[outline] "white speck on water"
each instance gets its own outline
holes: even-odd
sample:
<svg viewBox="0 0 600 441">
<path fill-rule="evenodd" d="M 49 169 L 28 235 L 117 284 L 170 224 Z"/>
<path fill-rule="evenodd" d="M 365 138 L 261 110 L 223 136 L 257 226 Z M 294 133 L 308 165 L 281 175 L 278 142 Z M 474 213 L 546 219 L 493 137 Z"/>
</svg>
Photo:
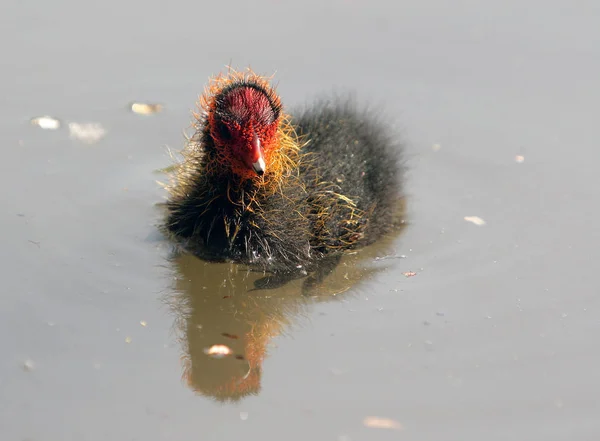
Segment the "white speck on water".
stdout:
<svg viewBox="0 0 600 441">
<path fill-rule="evenodd" d="M 481 218 L 477 216 L 465 216 L 464 219 L 465 221 L 470 222 L 478 226 L 482 226 L 486 224 L 486 222 Z"/>
<path fill-rule="evenodd" d="M 99 123 L 75 123 L 73 122 L 68 125 L 69 129 L 70 137 L 89 144 L 96 143 L 106 135 L 106 129 Z"/>
<path fill-rule="evenodd" d="M 39 127 L 46 130 L 56 130 L 60 128 L 61 123 L 58 119 L 48 116 L 42 116 L 40 117 L 35 117 L 30 120 L 31 124 Z"/>
<path fill-rule="evenodd" d="M 561 318 L 565 318 L 569 315 L 566 313 L 562 313 L 561 316 Z"/>
<path fill-rule="evenodd" d="M 204 353 L 213 358 L 222 358 L 227 356 L 233 354 L 233 351 L 228 346 L 220 344 L 216 344 L 212 346 L 204 349 Z"/>
<path fill-rule="evenodd" d="M 163 110 L 163 105 L 150 103 L 135 102 L 130 104 L 130 110 L 134 113 L 144 115 L 149 115 L 154 114 L 159 112 Z"/>
<path fill-rule="evenodd" d="M 363 425 L 370 428 L 382 429 L 403 430 L 402 424 L 397 421 L 387 418 L 378 417 L 374 416 L 368 416 L 363 421 Z"/>
<path fill-rule="evenodd" d="M 32 360 L 28 359 L 24 361 L 22 367 L 25 371 L 33 371 L 35 368 L 35 364 Z"/>
<path fill-rule="evenodd" d="M 246 421 L 247 420 L 249 416 L 248 412 L 240 412 L 240 419 L 244 421 Z"/>
</svg>

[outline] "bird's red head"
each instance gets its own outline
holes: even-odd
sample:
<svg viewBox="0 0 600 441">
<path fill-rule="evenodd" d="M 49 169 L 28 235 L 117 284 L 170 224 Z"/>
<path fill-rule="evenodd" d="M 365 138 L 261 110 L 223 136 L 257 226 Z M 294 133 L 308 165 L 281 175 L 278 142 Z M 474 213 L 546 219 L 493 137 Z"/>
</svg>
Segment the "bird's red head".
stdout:
<svg viewBox="0 0 600 441">
<path fill-rule="evenodd" d="M 218 155 L 230 168 L 234 173 L 244 178 L 250 178 L 267 172 L 273 155 L 278 147 L 278 136 L 277 131 L 280 121 L 281 106 L 278 98 L 268 86 L 259 82 L 245 79 L 228 84 L 214 95 L 214 100 L 208 115 L 209 132 L 214 142 Z"/>
</svg>

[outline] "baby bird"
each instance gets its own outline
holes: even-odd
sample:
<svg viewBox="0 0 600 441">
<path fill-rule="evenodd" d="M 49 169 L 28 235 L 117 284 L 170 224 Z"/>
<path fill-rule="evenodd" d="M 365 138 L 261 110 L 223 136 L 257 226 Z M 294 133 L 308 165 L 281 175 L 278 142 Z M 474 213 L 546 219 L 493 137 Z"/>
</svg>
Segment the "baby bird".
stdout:
<svg viewBox="0 0 600 441">
<path fill-rule="evenodd" d="M 365 111 L 359 111 L 353 100 L 337 98 L 323 99 L 292 115 L 285 112 L 279 97 L 267 79 L 251 71 L 237 72 L 230 70 L 227 74 L 213 77 L 200 99 L 201 114 L 195 114 L 195 132 L 183 151 L 183 161 L 176 166 L 171 185 L 164 226 L 169 235 L 185 248 L 202 259 L 234 262 L 274 273 L 306 273 L 325 260 L 338 259 L 344 252 L 369 244 L 394 231 L 402 224 L 403 208 L 402 182 L 404 169 L 401 163 L 402 145 L 386 126 Z"/>
</svg>

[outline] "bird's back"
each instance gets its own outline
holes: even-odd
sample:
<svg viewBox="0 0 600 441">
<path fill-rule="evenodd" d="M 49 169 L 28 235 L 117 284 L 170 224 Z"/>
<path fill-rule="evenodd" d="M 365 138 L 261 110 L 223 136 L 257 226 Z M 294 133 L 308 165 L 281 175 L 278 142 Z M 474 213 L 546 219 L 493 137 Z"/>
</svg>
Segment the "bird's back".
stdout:
<svg viewBox="0 0 600 441">
<path fill-rule="evenodd" d="M 359 241 L 363 244 L 370 243 L 390 231 L 401 221 L 402 145 L 390 130 L 372 114 L 359 111 L 352 99 L 332 99 L 328 101 L 322 101 L 296 115 L 294 123 L 298 133 L 307 144 L 302 150 L 306 157 L 300 171 L 308 193 L 325 199 L 319 204 L 328 204 L 322 209 L 326 218 L 325 235 L 330 235 L 329 241 L 342 249 Z M 341 241 L 335 239 L 341 237 Z"/>
</svg>

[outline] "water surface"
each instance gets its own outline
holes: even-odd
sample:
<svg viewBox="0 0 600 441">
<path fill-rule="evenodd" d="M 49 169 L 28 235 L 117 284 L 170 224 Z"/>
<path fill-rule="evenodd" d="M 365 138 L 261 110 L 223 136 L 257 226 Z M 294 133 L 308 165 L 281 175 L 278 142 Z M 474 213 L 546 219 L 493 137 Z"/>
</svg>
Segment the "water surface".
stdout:
<svg viewBox="0 0 600 441">
<path fill-rule="evenodd" d="M 87 3 L 59 0 L 50 3 L 8 1 L 1 17 L 3 101 L 0 128 L 4 154 L 1 167 L 4 293 L 0 298 L 0 435 L 3 440 L 355 440 L 596 440 L 600 434 L 597 399 L 600 385 L 596 336 L 600 327 L 596 275 L 600 244 L 596 224 L 599 198 L 597 104 L 600 100 L 600 10 L 595 2 L 381 2 L 334 1 L 330 2 L 117 2 Z M 363 264 L 382 269 L 366 276 L 343 265 L 317 298 L 299 296 L 299 281 L 270 293 L 251 291 L 255 276 L 229 264 L 210 266 L 186 256 L 173 259 L 168 245 L 155 233 L 164 194 L 155 171 L 171 163 L 165 148 L 180 149 L 193 106 L 208 77 L 229 63 L 275 75 L 285 105 L 300 105 L 322 91 L 351 89 L 385 113 L 406 136 L 410 169 L 407 186 L 410 225 L 388 250 L 373 250 Z M 105 139 L 90 145 L 69 138 L 68 130 L 44 131 L 29 124 L 29 118 L 47 113 L 67 122 L 99 122 L 108 130 Z M 136 99 L 163 103 L 165 111 L 151 116 L 132 115 L 125 106 Z M 206 345 L 226 342 L 240 358 L 208 359 Z M 362 423 L 368 415 L 399 421 L 404 430 L 368 428 Z M 464 216 L 479 216 L 487 222 L 481 227 L 465 221 Z M 376 256 L 403 254 L 406 258 L 375 261 Z M 224 393 L 235 401 L 217 401 Z"/>
</svg>

